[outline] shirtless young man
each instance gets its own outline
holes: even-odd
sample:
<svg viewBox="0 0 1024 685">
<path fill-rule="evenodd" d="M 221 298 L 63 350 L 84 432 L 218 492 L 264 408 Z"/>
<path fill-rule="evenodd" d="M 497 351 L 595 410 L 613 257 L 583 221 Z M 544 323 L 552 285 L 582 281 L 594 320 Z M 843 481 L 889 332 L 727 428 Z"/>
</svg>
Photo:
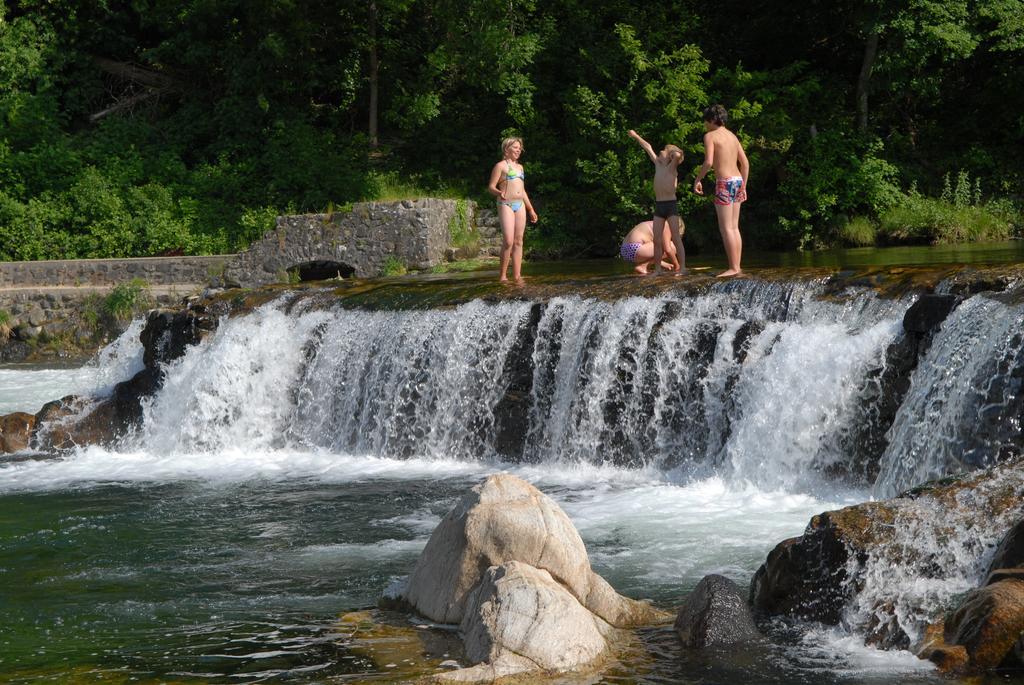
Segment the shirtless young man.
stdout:
<svg viewBox="0 0 1024 685">
<path fill-rule="evenodd" d="M 742 238 L 739 229 L 740 204 L 748 198 L 746 192 L 749 173 L 749 163 L 741 144 L 737 137 L 725 127 L 729 116 L 722 105 L 716 104 L 706 109 L 703 116 L 706 133 L 704 137 L 705 158 L 693 186 L 694 192 L 703 196 L 702 179 L 710 170 L 714 170 L 716 181 L 714 204 L 728 263 L 728 269 L 717 275 L 720 277 L 741 275 Z"/>
<path fill-rule="evenodd" d="M 679 261 L 673 271 L 677 274 L 685 273 L 685 253 L 681 239 L 681 224 L 677 206 L 676 190 L 678 166 L 683 160 L 683 151 L 675 145 L 666 145 L 662 151 L 656 154 L 651 145 L 631 129 L 628 134 L 639 143 L 655 166 L 654 188 L 655 198 L 653 217 L 654 250 L 653 261 L 656 273 L 662 271 L 662 262 L 665 249 L 665 241 L 663 237 L 663 228 L 667 222 Z"/>
<path fill-rule="evenodd" d="M 635 265 L 634 272 L 641 274 L 647 274 L 651 266 L 655 265 L 655 247 L 653 221 L 640 222 L 624 237 L 620 250 L 620 256 L 626 261 Z M 665 247 L 665 257 L 660 264 L 662 268 L 670 270 L 678 270 L 679 264 L 671 238 L 670 230 L 667 224 L 663 224 L 663 230 L 662 241 Z"/>
</svg>

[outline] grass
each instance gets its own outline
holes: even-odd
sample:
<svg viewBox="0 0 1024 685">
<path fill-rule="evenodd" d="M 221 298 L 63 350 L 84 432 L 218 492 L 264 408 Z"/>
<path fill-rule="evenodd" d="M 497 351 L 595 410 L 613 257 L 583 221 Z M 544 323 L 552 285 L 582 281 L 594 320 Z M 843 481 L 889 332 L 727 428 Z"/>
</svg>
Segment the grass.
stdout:
<svg viewBox="0 0 1024 685">
<path fill-rule="evenodd" d="M 953 243 L 1007 240 L 1013 235 L 1013 221 L 1001 207 L 988 204 L 968 205 L 923 196 L 911 193 L 899 204 L 883 212 L 879 218 L 879 237 L 886 242 L 913 243 Z"/>
<path fill-rule="evenodd" d="M 396 201 L 429 197 L 447 199 L 459 199 L 465 197 L 466 193 L 459 189 L 444 184 L 425 183 L 420 177 L 414 176 L 404 177 L 395 172 L 375 172 L 370 175 L 369 184 L 372 190 L 366 199 L 372 201 Z"/>
<path fill-rule="evenodd" d="M 13 329 L 11 325 L 12 317 L 8 311 L 4 310 L 0 310 L 0 344 L 6 343 L 10 338 L 13 332 Z"/>
<path fill-rule="evenodd" d="M 381 268 L 381 276 L 387 277 L 403 275 L 408 272 L 408 267 L 402 260 L 392 255 L 387 258 Z"/>
<path fill-rule="evenodd" d="M 144 291 L 147 283 L 142 279 L 134 278 L 130 282 L 116 285 L 104 299 L 102 305 L 103 310 L 117 321 L 124 322 L 132 318 L 137 310 L 145 305 L 146 301 Z"/>
<path fill-rule="evenodd" d="M 279 284 L 296 285 L 301 282 L 301 277 L 298 269 L 293 268 L 288 270 L 283 269 L 279 269 L 276 273 L 277 280 Z"/>
<path fill-rule="evenodd" d="M 856 216 L 840 228 L 840 238 L 844 244 L 860 247 L 867 246 L 872 246 L 876 244 L 877 236 L 877 229 L 875 223 L 866 217 L 860 216 Z"/>
</svg>

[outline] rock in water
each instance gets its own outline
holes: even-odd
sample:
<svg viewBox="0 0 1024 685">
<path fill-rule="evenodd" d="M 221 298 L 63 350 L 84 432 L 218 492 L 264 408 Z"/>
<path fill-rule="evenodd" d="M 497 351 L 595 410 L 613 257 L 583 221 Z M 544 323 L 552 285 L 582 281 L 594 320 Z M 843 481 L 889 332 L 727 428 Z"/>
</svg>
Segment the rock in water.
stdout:
<svg viewBox="0 0 1024 685">
<path fill-rule="evenodd" d="M 994 555 L 989 567 L 988 575 L 1000 569 L 1024 568 L 1024 518 L 1013 526 L 1002 540 Z"/>
<path fill-rule="evenodd" d="M 688 597 L 678 612 L 674 627 L 685 646 L 693 648 L 733 644 L 757 640 L 760 636 L 743 592 L 737 584 L 721 575 L 708 575 L 702 579 Z"/>
<path fill-rule="evenodd" d="M 929 333 L 939 327 L 961 300 L 958 296 L 945 294 L 924 294 L 905 312 L 903 326 L 906 331 L 917 333 Z"/>
<path fill-rule="evenodd" d="M 443 677 L 463 681 L 493 680 L 505 676 L 539 669 L 557 672 L 571 671 L 593 664 L 605 654 L 616 629 L 586 609 L 546 571 L 521 562 L 512 561 L 501 566 L 490 567 L 468 599 L 466 612 L 460 627 L 464 635 L 467 658 L 480 665 Z"/>
<path fill-rule="evenodd" d="M 945 641 L 928 634 L 957 599 L 955 588 L 985 578 L 989 552 L 1003 539 L 993 564 L 1013 564 L 1017 558 L 1014 553 L 1024 481 L 1024 460 L 1018 458 L 990 468 L 925 484 L 889 500 L 861 504 L 814 516 L 802 536 L 779 543 L 752 579 L 750 598 L 755 610 L 768 615 L 783 615 L 832 625 L 842 621 L 865 636 L 866 642 L 884 648 L 911 649 L 948 669 L 974 671 L 995 667 L 989 651 L 975 649 L 961 625 L 989 626 L 987 614 L 976 607 L 954 624 L 946 623 Z M 1024 578 L 1017 568 L 991 570 L 988 586 L 974 592 L 1003 599 L 1015 582 L 1024 588 Z M 1020 635 L 1013 601 L 1005 600 L 993 622 L 1017 631 L 1008 642 L 991 648 L 1007 659 Z M 939 588 L 943 582 L 952 584 L 941 593 L 917 591 L 934 579 Z"/>
<path fill-rule="evenodd" d="M 947 621 L 945 627 L 945 639 L 948 644 L 965 647 L 972 670 L 990 670 L 1001 666 L 1020 667 L 1018 646 L 1024 635 L 1024 580 L 1008 579 L 971 591 Z"/>
<path fill-rule="evenodd" d="M 23 412 L 16 412 L 0 417 L 0 453 L 10 453 L 26 449 L 29 445 L 31 434 L 37 418 L 33 415 Z"/>
<path fill-rule="evenodd" d="M 419 613 L 437 622 L 459 624 L 466 644 L 467 657 L 477 665 L 437 676 L 446 680 L 475 682 L 535 671 L 561 672 L 591 667 L 607 653 L 622 634 L 618 629 L 668 621 L 672 616 L 641 602 L 620 596 L 591 569 L 585 546 L 574 526 L 557 504 L 524 480 L 504 473 L 491 476 L 468 492 L 435 529 L 406 584 L 396 590 L 397 598 Z"/>
<path fill-rule="evenodd" d="M 508 474 L 497 474 L 489 477 L 460 500 L 433 532 L 410 577 L 402 598 L 419 613 L 441 623 L 460 623 L 464 616 L 468 597 L 489 567 L 519 561 L 547 571 L 590 611 L 617 628 L 663 622 L 667 615 L 647 604 L 619 596 L 605 580 L 592 571 L 584 544 L 572 523 L 556 503 L 524 480 Z"/>
</svg>

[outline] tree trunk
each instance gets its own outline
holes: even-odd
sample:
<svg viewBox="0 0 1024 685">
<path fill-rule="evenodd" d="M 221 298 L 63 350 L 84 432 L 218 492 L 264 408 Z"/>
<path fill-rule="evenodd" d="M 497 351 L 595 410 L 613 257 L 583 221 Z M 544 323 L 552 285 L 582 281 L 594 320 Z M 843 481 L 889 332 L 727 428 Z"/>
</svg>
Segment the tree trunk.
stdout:
<svg viewBox="0 0 1024 685">
<path fill-rule="evenodd" d="M 864 135 L 868 132 L 868 91 L 871 73 L 878 49 L 880 30 L 877 24 L 870 29 L 865 45 L 861 67 L 857 82 L 856 95 L 857 119 L 858 130 Z"/>
<path fill-rule="evenodd" d="M 371 147 L 376 148 L 378 144 L 378 89 L 379 65 L 377 47 L 377 7 L 376 0 L 370 0 L 369 7 L 369 84 L 370 88 L 369 99 L 369 112 L 368 131 Z"/>
</svg>

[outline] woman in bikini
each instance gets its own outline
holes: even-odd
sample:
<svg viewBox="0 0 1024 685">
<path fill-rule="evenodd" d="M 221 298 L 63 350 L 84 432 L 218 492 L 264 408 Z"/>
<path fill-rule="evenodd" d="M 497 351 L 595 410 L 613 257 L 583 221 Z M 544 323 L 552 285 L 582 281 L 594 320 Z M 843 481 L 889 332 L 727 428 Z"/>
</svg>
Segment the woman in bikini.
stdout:
<svg viewBox="0 0 1024 685">
<path fill-rule="evenodd" d="M 512 279 L 517 282 L 521 281 L 521 269 L 524 237 L 527 215 L 532 223 L 539 221 L 525 189 L 524 169 L 518 161 L 524 150 L 522 139 L 510 136 L 502 141 L 502 149 L 503 159 L 494 165 L 490 177 L 488 191 L 497 198 L 497 209 L 502 229 L 503 237 L 500 266 L 500 281 L 507 281 L 507 271 L 510 259 L 512 263 Z"/>
</svg>

